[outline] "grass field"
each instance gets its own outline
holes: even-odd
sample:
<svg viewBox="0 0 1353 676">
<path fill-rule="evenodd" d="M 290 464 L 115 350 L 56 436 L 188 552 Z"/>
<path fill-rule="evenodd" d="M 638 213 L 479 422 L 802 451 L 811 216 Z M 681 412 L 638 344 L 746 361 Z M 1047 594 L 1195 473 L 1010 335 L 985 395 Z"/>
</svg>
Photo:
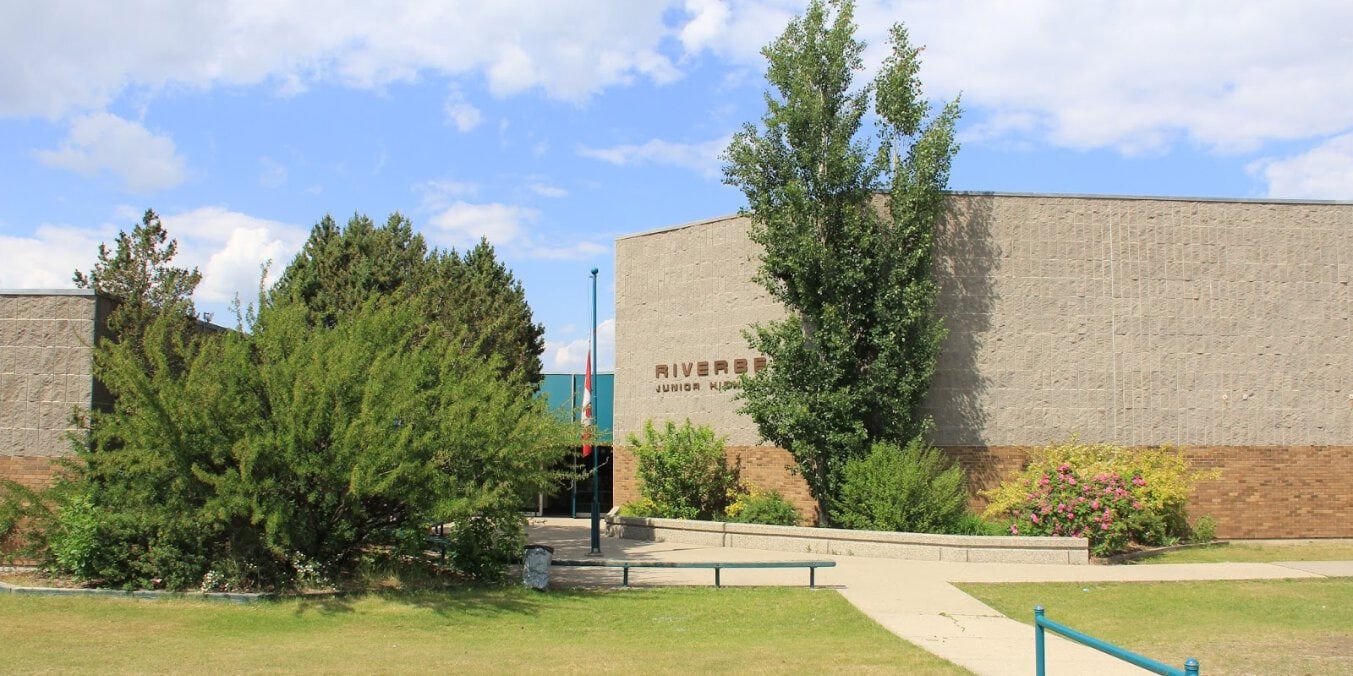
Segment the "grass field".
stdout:
<svg viewBox="0 0 1353 676">
<path fill-rule="evenodd" d="M 1236 542 L 1225 545 L 1183 549 L 1135 560 L 1135 564 L 1250 562 L 1348 560 L 1353 561 L 1353 540 L 1334 540 L 1326 541 L 1314 540 L 1310 541 L 1253 543 Z"/>
<path fill-rule="evenodd" d="M 386 595 L 320 600 L 290 600 L 241 605 L 182 600 L 163 601 L 0 595 L 0 626 L 4 626 L 0 673 L 65 672 L 174 672 L 523 673 L 741 673 L 755 672 L 816 674 L 836 672 L 946 674 L 967 673 L 890 634 L 832 592 L 801 589 L 751 588 L 536 593 L 515 589 Z"/>
<path fill-rule="evenodd" d="M 1049 619 L 1181 669 L 1188 656 L 1198 658 L 1203 674 L 1353 674 L 1353 579 L 1339 579 L 1141 583 L 959 584 L 960 588 L 1011 618 L 1033 624 L 1033 607 L 1043 604 Z"/>
</svg>

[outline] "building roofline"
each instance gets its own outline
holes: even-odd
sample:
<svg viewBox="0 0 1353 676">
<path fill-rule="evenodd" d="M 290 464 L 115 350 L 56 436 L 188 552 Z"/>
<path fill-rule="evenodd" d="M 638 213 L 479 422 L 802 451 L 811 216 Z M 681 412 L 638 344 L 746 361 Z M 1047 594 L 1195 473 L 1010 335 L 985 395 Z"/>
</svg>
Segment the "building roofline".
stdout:
<svg viewBox="0 0 1353 676">
<path fill-rule="evenodd" d="M 722 221 L 732 220 L 741 217 L 741 214 L 736 213 L 727 215 L 698 220 L 674 225 L 665 226 L 653 229 L 621 236 L 616 238 L 616 241 L 642 237 L 692 227 L 716 223 Z"/>
<path fill-rule="evenodd" d="M 995 191 L 946 191 L 949 196 L 976 196 L 1048 199 L 1111 200 L 1219 203 L 1301 205 L 1341 206 L 1353 206 L 1353 201 L 1339 200 L 1214 197 L 1136 195 L 1061 193 L 1008 192 Z M 740 218 L 741 213 L 735 213 L 667 226 L 625 235 L 616 238 L 616 242 L 630 239 L 637 238 Z"/>
<path fill-rule="evenodd" d="M 1353 205 L 1353 201 L 1304 199 L 1223 197 L 1189 196 L 1102 194 L 1086 193 L 1047 193 L 984 191 L 946 191 L 952 195 L 1045 198 L 1088 199 L 1189 202 L 1224 203 L 1340 205 Z"/>
<path fill-rule="evenodd" d="M 93 296 L 98 295 L 96 291 L 92 289 L 0 289 L 0 295 L 37 296 Z"/>
</svg>

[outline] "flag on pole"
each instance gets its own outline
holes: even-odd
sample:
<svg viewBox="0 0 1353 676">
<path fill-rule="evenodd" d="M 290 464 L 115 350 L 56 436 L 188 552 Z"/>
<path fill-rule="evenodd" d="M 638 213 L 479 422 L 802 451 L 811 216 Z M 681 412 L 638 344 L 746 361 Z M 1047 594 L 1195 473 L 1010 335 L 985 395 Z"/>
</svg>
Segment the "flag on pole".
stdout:
<svg viewBox="0 0 1353 676">
<path fill-rule="evenodd" d="M 592 451 L 591 438 L 591 428 L 593 424 L 592 409 L 592 370 L 591 366 L 592 362 L 590 349 L 589 349 L 584 383 L 583 396 L 582 420 L 583 430 L 582 437 L 583 441 L 582 454 L 584 458 L 588 457 Z"/>
</svg>

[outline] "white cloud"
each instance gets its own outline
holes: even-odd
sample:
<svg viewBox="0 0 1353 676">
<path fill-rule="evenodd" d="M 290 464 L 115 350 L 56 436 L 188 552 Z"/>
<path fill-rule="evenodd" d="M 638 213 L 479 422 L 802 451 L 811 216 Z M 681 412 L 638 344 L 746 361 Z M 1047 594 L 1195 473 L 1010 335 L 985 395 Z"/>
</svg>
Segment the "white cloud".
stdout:
<svg viewBox="0 0 1353 676">
<path fill-rule="evenodd" d="M 1353 125 L 1353 69 L 1348 68 L 1353 5 L 1316 0 L 1240 4 L 1208 0 L 1186 3 L 1067 3 L 1051 1 L 950 3 L 931 0 L 910 5 L 905 13 L 878 2 L 862 7 L 857 19 L 878 50 L 883 50 L 883 27 L 904 18 L 914 42 L 925 46 L 921 76 L 931 94 L 949 98 L 961 91 L 971 121 L 981 122 L 989 115 L 1006 121 L 1024 119 L 1008 131 L 1026 134 L 1029 118 L 1036 120 L 1037 139 L 1072 148 L 1112 147 L 1126 153 L 1157 153 L 1181 143 L 1196 143 L 1220 153 L 1246 151 L 1270 140 L 1297 139 L 1336 133 Z"/>
<path fill-rule="evenodd" d="M 435 179 L 417 183 L 412 186 L 412 190 L 420 195 L 421 208 L 426 211 L 434 211 L 444 209 L 455 199 L 472 196 L 478 193 L 480 186 L 471 182 L 457 181 L 449 179 Z"/>
<path fill-rule="evenodd" d="M 479 185 L 444 179 L 417 183 L 413 188 L 421 197 L 419 211 L 425 215 L 419 221 L 427 226 L 419 228 L 431 244 L 439 247 L 465 249 L 474 246 L 482 236 L 503 252 L 515 258 L 538 260 L 583 260 L 609 253 L 611 249 L 607 246 L 593 241 L 570 241 L 559 243 L 554 236 L 533 231 L 532 227 L 540 220 L 541 212 L 531 207 L 497 202 L 470 202 L 465 199 L 479 193 Z M 527 190 L 544 197 L 564 197 L 568 192 L 548 183 L 538 175 L 521 176 Z"/>
<path fill-rule="evenodd" d="M 71 170 L 86 176 L 95 176 L 106 172 L 120 179 L 125 189 L 133 192 L 146 193 L 176 186 L 186 178 L 185 160 L 177 153 L 174 142 L 167 136 L 155 135 L 141 125 L 107 113 L 98 113 L 78 117 L 72 121 L 69 133 L 57 149 L 36 151 L 35 155 L 44 165 Z"/>
<path fill-rule="evenodd" d="M 456 127 L 458 131 L 465 133 L 471 131 L 479 125 L 482 120 L 481 111 L 476 107 L 464 101 L 464 96 L 458 92 L 455 92 L 448 97 L 444 107 L 444 111 L 448 122 Z"/>
<path fill-rule="evenodd" d="M 116 235 L 116 229 L 110 226 L 95 228 L 80 228 L 42 223 L 37 227 L 31 236 L 0 235 L 0 288 L 41 289 L 64 289 L 75 288 L 72 278 L 74 270 L 89 271 L 96 257 L 97 248 L 101 242 L 111 243 Z"/>
<path fill-rule="evenodd" d="M 688 52 L 697 52 L 713 44 L 729 30 L 727 25 L 731 12 L 727 3 L 720 0 L 686 0 L 685 9 L 693 17 L 679 32 L 680 41 Z"/>
<path fill-rule="evenodd" d="M 566 245 L 556 245 L 548 246 L 536 245 L 527 247 L 521 253 L 527 258 L 543 260 L 585 260 L 606 254 L 612 250 L 608 247 L 591 241 L 584 241 Z"/>
<path fill-rule="evenodd" d="M 483 236 L 496 245 L 513 245 L 524 235 L 524 226 L 538 218 L 539 214 L 536 210 L 519 206 L 496 203 L 486 203 L 478 204 L 456 201 L 432 216 L 430 221 L 433 231 L 425 233 L 437 244 L 461 248 L 472 246 Z"/>
<path fill-rule="evenodd" d="M 558 186 L 542 182 L 534 182 L 528 185 L 528 189 L 532 192 L 540 196 L 550 198 L 560 198 L 565 197 L 569 194 L 567 190 Z"/>
<path fill-rule="evenodd" d="M 684 144 L 655 139 L 641 144 L 627 144 L 604 148 L 578 147 L 579 155 L 621 166 L 640 166 L 648 164 L 667 165 L 691 170 L 710 178 L 715 178 L 721 175 L 720 157 L 732 137 L 725 137 L 700 143 Z"/>
<path fill-rule="evenodd" d="M 1331 139 L 1305 153 L 1284 159 L 1270 159 L 1252 164 L 1249 168 L 1252 173 L 1263 175 L 1268 184 L 1268 196 L 1277 198 L 1353 200 L 1353 133 L 1347 133 Z"/>
<path fill-rule="evenodd" d="M 584 373 L 590 340 L 590 336 L 568 341 L 546 341 L 543 367 L 546 372 L 565 373 Z M 597 355 L 597 369 L 600 373 L 613 371 L 615 367 L 614 351 L 615 343 L 615 321 L 612 317 L 597 324 L 597 342 L 599 347 Z"/>
<path fill-rule="evenodd" d="M 131 1 L 114 3 L 53 0 L 49 2 L 0 3 L 0 115 L 59 117 L 74 111 L 102 108 L 129 88 L 157 91 L 173 86 L 199 87 L 266 84 L 282 95 L 295 95 L 314 83 L 329 82 L 360 88 L 375 88 L 433 73 L 455 76 L 482 74 L 492 92 L 500 97 L 536 88 L 555 100 L 582 101 L 604 88 L 641 78 L 667 83 L 681 74 L 659 47 L 670 31 L 664 24 L 665 3 L 598 3 L 585 0 L 403 3 L 346 3 L 317 5 L 306 0 L 225 0 L 213 3 Z"/>
<path fill-rule="evenodd" d="M 904 21 L 913 44 L 923 46 L 921 77 L 928 95 L 945 100 L 962 93 L 968 141 L 1034 140 L 1070 148 L 1112 148 L 1127 154 L 1164 152 L 1180 144 L 1196 144 L 1218 153 L 1247 152 L 1269 141 L 1317 138 L 1353 129 L 1353 72 L 1347 56 L 1353 52 L 1353 4 L 1323 0 L 1239 3 L 1211 0 L 1182 3 L 1069 3 L 1051 0 L 953 2 L 949 0 L 861 0 L 855 9 L 859 36 L 870 44 L 863 61 L 875 68 L 886 53 L 888 27 Z M 803 1 L 721 2 L 717 0 L 687 0 L 678 36 L 689 57 L 706 51 L 759 73 L 765 66 L 758 49 L 776 36 L 791 16 L 802 11 Z"/>
<path fill-rule="evenodd" d="M 179 253 L 172 264 L 188 268 L 198 267 L 203 276 L 194 296 L 197 303 L 223 304 L 233 300 L 237 292 L 246 303 L 256 298 L 261 264 L 272 259 L 274 276 L 288 263 L 306 237 L 307 229 L 216 207 L 204 207 L 174 214 L 161 214 L 161 220 L 170 237 L 178 241 Z M 111 246 L 119 230 L 129 231 L 140 217 L 140 212 L 130 216 L 126 208 L 118 208 L 115 215 L 128 222 L 87 227 L 42 224 L 28 237 L 0 235 L 0 288 L 71 288 L 73 270 L 89 271 L 93 266 L 100 243 Z"/>
<path fill-rule="evenodd" d="M 722 59 L 731 74 L 764 68 L 759 51 L 804 4 L 803 0 L 667 0 L 663 2 L 601 3 L 589 0 L 410 3 L 347 3 L 318 9 L 306 0 L 226 0 L 216 3 L 91 2 L 0 2 L 0 115 L 59 117 L 102 108 L 131 89 L 152 96 L 168 87 L 205 88 L 262 84 L 288 96 L 319 82 L 369 89 L 430 75 L 481 78 L 497 97 L 537 89 L 552 99 L 579 102 L 606 88 L 642 79 L 661 84 L 682 76 L 678 66 L 708 53 Z M 1191 142 L 1219 152 L 1247 151 L 1269 141 L 1326 137 L 1353 129 L 1353 68 L 1348 67 L 1353 4 L 1323 0 L 1239 3 L 1211 0 L 1184 3 L 1094 3 L 919 0 L 860 0 L 856 21 L 871 46 L 865 62 L 878 63 L 890 23 L 905 20 L 916 44 L 926 45 L 922 76 L 931 94 L 948 99 L 962 90 L 968 118 L 980 134 L 1029 138 L 1073 148 L 1112 147 L 1124 152 L 1153 153 Z M 476 105 L 457 100 L 449 117 L 459 129 L 474 128 Z M 88 157 L 67 162 L 88 166 Z"/>
<path fill-rule="evenodd" d="M 268 285 L 272 283 L 299 250 L 308 233 L 304 228 L 212 206 L 170 215 L 162 215 L 161 220 L 169 234 L 179 240 L 181 255 L 180 265 L 198 267 L 203 276 L 195 295 L 199 302 L 228 303 L 238 295 L 246 304 L 256 298 L 262 265 L 271 262 Z"/>
<path fill-rule="evenodd" d="M 762 66 L 761 48 L 780 34 L 789 20 L 803 11 L 806 2 L 791 0 L 772 0 L 757 2 L 728 2 L 724 0 L 685 0 L 685 11 L 690 19 L 679 30 L 678 37 L 687 53 L 692 55 L 708 51 L 737 62 Z"/>
</svg>

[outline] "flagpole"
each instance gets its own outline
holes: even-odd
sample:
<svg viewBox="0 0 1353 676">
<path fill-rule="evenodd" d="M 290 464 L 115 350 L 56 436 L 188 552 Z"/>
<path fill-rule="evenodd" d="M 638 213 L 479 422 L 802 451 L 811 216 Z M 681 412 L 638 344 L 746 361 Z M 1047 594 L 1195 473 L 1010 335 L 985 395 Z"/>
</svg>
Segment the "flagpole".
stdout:
<svg viewBox="0 0 1353 676">
<path fill-rule="evenodd" d="M 591 543 L 590 556 L 601 556 L 600 537 L 599 480 L 599 449 L 594 447 L 592 454 L 593 463 L 592 482 Z M 598 268 L 592 268 L 591 273 L 591 340 L 592 348 L 589 352 L 589 368 L 591 373 L 596 373 L 597 336 L 596 307 L 596 289 L 598 272 Z"/>
</svg>

